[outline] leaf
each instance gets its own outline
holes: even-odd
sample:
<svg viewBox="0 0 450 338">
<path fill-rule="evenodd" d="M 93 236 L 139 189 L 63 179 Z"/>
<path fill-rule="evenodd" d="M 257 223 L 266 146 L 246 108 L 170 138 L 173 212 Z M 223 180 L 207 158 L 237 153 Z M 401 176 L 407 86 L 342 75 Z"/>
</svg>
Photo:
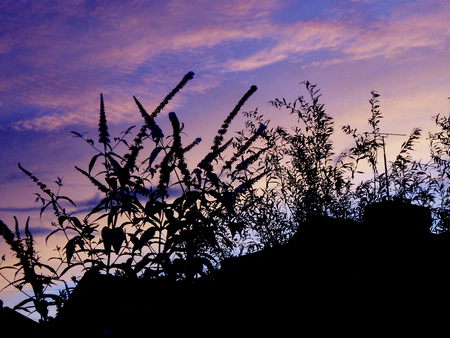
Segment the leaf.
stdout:
<svg viewBox="0 0 450 338">
<path fill-rule="evenodd" d="M 58 276 L 61 278 L 64 274 L 74 267 L 80 265 L 84 265 L 84 262 L 75 262 L 77 263 L 73 263 L 69 265 L 60 272 Z"/>
<path fill-rule="evenodd" d="M 69 132 L 73 134 L 77 137 L 83 138 L 83 135 L 82 134 L 75 131 L 71 131 Z"/>
<path fill-rule="evenodd" d="M 145 243 L 151 240 L 155 236 L 157 229 L 156 227 L 152 227 L 148 229 L 141 235 L 140 240 L 141 241 Z"/>
<path fill-rule="evenodd" d="M 139 262 L 135 264 L 134 272 L 137 274 L 138 273 L 148 264 L 152 261 L 151 254 L 149 253 L 147 253 Z"/>
<path fill-rule="evenodd" d="M 24 305 L 34 301 L 34 297 L 30 297 L 20 302 L 16 305 L 13 307 L 13 311 L 14 310 L 20 309 L 28 311 L 26 310 L 28 309 L 23 308 Z"/>
<path fill-rule="evenodd" d="M 47 244 L 49 238 L 55 234 L 56 233 L 60 231 L 62 231 L 62 229 L 60 228 L 53 230 L 50 234 L 46 236 L 46 240 L 45 238 L 46 244 Z"/>
<path fill-rule="evenodd" d="M 121 134 L 125 135 L 130 134 L 131 130 L 135 128 L 137 126 L 129 126 L 131 127 L 127 128 L 127 130 L 121 132 Z"/>
<path fill-rule="evenodd" d="M 74 224 L 74 226 L 81 230 L 83 229 L 83 226 L 80 221 L 77 217 L 70 217 L 70 221 Z"/>
<path fill-rule="evenodd" d="M 123 242 L 125 241 L 126 237 L 124 232 L 122 228 L 114 228 L 116 229 L 111 229 L 111 234 L 112 246 L 116 254 L 119 254 Z"/>
<path fill-rule="evenodd" d="M 93 156 L 90 161 L 88 167 L 88 173 L 90 174 L 95 164 L 95 163 L 99 156 L 103 155 L 101 154 L 97 154 Z"/>
<path fill-rule="evenodd" d="M 42 207 L 41 207 L 40 211 L 40 215 L 41 217 L 43 213 L 47 208 L 47 207 L 51 205 L 51 201 L 50 201 L 47 203 Z"/>
<path fill-rule="evenodd" d="M 89 212 L 88 217 L 103 210 L 107 210 L 108 208 L 108 204 L 111 200 L 111 197 L 107 197 L 103 199 Z M 103 214 L 95 219 L 94 221 L 97 221 L 107 216 L 109 214 Z"/>
<path fill-rule="evenodd" d="M 75 247 L 79 238 L 80 237 L 76 236 L 69 240 L 65 246 L 66 255 L 67 263 L 70 264 L 72 258 L 74 253 L 75 253 Z"/>
<path fill-rule="evenodd" d="M 158 146 L 153 150 L 148 159 L 149 162 L 148 167 L 149 168 L 151 167 L 154 161 L 163 148 Z"/>
<path fill-rule="evenodd" d="M 110 253 L 111 249 L 112 241 L 111 237 L 111 233 L 109 232 L 112 230 L 105 226 L 102 230 L 101 232 L 101 236 L 103 241 L 104 247 L 106 253 Z"/>
<path fill-rule="evenodd" d="M 125 240 L 125 234 L 122 228 L 117 228 L 111 229 L 107 227 L 104 227 L 101 232 L 102 238 L 106 252 L 109 253 L 111 252 L 111 246 L 116 254 L 118 254 L 119 253 L 122 246 L 122 244 Z"/>
<path fill-rule="evenodd" d="M 122 170 L 122 168 L 120 164 L 116 161 L 112 155 L 113 154 L 108 153 L 106 155 L 108 159 L 112 165 L 115 171 L 116 175 L 118 175 Z"/>
<path fill-rule="evenodd" d="M 65 222 L 68 218 L 67 216 L 63 215 L 58 217 L 58 222 L 60 226 L 63 226 L 64 220 Z"/>
<path fill-rule="evenodd" d="M 56 276 L 57 274 L 56 270 L 52 268 L 52 267 L 46 264 L 38 262 L 35 262 L 36 266 L 38 266 L 42 268 L 46 268 L 48 270 Z"/>
<path fill-rule="evenodd" d="M 150 227 L 150 228 L 143 232 L 141 236 L 138 241 L 136 241 L 134 246 L 133 248 L 134 252 L 136 250 L 141 250 L 145 244 L 151 240 L 155 236 L 157 229 L 156 227 Z"/>
<path fill-rule="evenodd" d="M 60 196 L 56 197 L 56 200 L 62 199 L 67 201 L 75 207 L 76 207 L 76 204 L 69 198 L 65 196 Z"/>
</svg>

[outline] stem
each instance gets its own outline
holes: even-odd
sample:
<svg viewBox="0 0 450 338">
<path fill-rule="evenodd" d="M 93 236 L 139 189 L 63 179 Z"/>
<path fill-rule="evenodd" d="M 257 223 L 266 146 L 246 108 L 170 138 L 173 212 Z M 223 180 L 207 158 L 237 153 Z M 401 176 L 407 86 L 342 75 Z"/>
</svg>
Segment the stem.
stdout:
<svg viewBox="0 0 450 338">
<path fill-rule="evenodd" d="M 164 221 L 164 211 L 162 210 L 160 211 L 160 215 L 161 225 L 160 223 L 161 228 L 159 232 L 158 243 L 158 257 L 161 253 L 162 243 L 162 232 Z M 159 271 L 162 269 L 161 264 L 158 258 L 158 263 L 157 270 Z"/>
<path fill-rule="evenodd" d="M 386 157 L 385 142 L 384 138 L 382 135 L 382 139 L 383 151 L 384 159 L 385 177 L 386 185 L 387 199 L 390 200 L 389 183 L 388 175 L 387 162 Z"/>
<path fill-rule="evenodd" d="M 106 171 L 106 177 L 109 178 L 110 176 L 110 167 L 108 163 L 107 152 L 107 146 L 105 142 L 103 145 L 104 147 L 103 152 L 104 162 L 105 160 L 104 164 Z M 109 251 L 107 254 L 107 260 L 106 275 L 109 275 L 110 263 L 111 256 L 111 252 Z M 111 213 L 111 210 L 110 211 Z"/>
<path fill-rule="evenodd" d="M 61 211 L 63 215 L 67 217 L 72 224 L 74 227 L 74 225 L 64 210 L 58 202 L 54 198 L 54 196 L 50 196 L 52 199 L 52 203 L 58 207 Z M 68 242 L 70 240 L 68 236 L 65 228 L 61 226 L 62 229 L 65 237 Z M 84 269 L 85 267 L 84 262 L 82 261 L 80 256 L 77 251 L 75 253 L 83 267 Z"/>
<path fill-rule="evenodd" d="M 32 298 L 32 296 L 26 293 L 26 292 L 14 285 L 14 282 L 12 282 L 7 278 L 0 272 L 0 276 L 11 285 L 13 286 L 22 293 L 29 298 Z M 7 286 L 1 290 L 2 292 Z"/>
</svg>

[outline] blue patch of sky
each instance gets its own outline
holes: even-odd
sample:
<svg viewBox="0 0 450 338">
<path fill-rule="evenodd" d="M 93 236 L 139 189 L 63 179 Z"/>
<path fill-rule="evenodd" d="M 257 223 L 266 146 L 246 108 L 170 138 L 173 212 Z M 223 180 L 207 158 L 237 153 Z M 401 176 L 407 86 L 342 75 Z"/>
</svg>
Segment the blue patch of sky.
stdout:
<svg viewBox="0 0 450 338">
<path fill-rule="evenodd" d="M 218 46 L 214 54 L 217 61 L 219 63 L 225 62 L 231 58 L 237 58 L 242 59 L 247 57 L 264 48 L 270 47 L 273 43 L 271 39 L 265 38 L 267 39 L 248 39 L 241 41 L 226 42 L 223 46 Z M 223 49 L 227 50 L 227 53 L 222 53 Z"/>
<path fill-rule="evenodd" d="M 57 113 L 62 110 L 58 109 L 50 108 L 32 105 L 27 106 L 22 103 L 11 103 L 3 104 L 0 108 L 0 124 L 6 126 L 10 126 L 16 122 L 17 122 L 41 116 L 53 113 Z M 9 99 L 5 102 L 11 102 Z"/>
<path fill-rule="evenodd" d="M 136 68 L 131 72 L 118 72 L 110 74 L 108 80 L 113 82 L 117 82 L 117 84 L 126 84 L 130 83 L 139 84 L 143 84 L 142 80 L 150 76 L 161 74 L 168 75 L 168 74 L 177 73 L 179 68 L 186 68 L 182 66 L 187 63 L 186 60 L 187 58 L 186 53 L 182 55 L 164 52 L 155 57 L 136 66 Z M 156 79 L 155 83 L 160 81 L 167 86 L 166 78 Z M 204 61 L 200 58 L 196 58 L 195 63 L 200 64 Z M 192 69 L 186 69 L 186 73 L 191 70 Z M 179 79 L 174 79 L 175 81 Z"/>
<path fill-rule="evenodd" d="M 259 50 L 270 46 L 270 39 L 244 39 L 241 41 L 227 41 L 211 47 L 196 48 L 191 49 L 187 48 L 182 53 L 176 52 L 161 53 L 157 56 L 149 61 L 144 63 L 137 68 L 133 74 L 125 74 L 122 78 L 129 78 L 130 81 L 136 81 L 135 75 L 155 74 L 163 72 L 165 74 L 177 72 L 182 70 L 189 71 L 191 70 L 195 72 L 200 71 L 205 72 L 208 70 L 216 71 L 222 67 L 224 63 L 232 59 L 239 58 L 244 58 L 249 56 Z"/>
<path fill-rule="evenodd" d="M 322 18 L 328 9 L 332 7 L 337 3 L 333 0 L 313 1 L 299 1 L 289 0 L 288 5 L 283 8 L 272 14 L 272 17 L 276 23 L 277 22 L 285 24 L 289 24 L 294 23 L 300 21 L 306 21 L 318 18 Z"/>
<path fill-rule="evenodd" d="M 403 0 L 394 1 L 386 0 L 369 1 L 331 0 L 324 0 L 320 1 L 289 1 L 289 5 L 272 14 L 274 21 L 284 24 L 290 24 L 301 21 L 307 21 L 319 19 L 322 20 L 351 20 L 364 25 L 368 24 L 372 20 L 379 20 L 390 16 L 392 12 L 401 7 L 411 3 L 411 1 Z"/>
<path fill-rule="evenodd" d="M 2 72 L 2 77 L 15 78 L 19 74 L 27 74 L 33 69 L 31 65 L 26 61 L 26 55 L 31 53 L 28 49 L 15 46 L 13 49 L 3 54 L 0 54 L 0 68 Z"/>
<path fill-rule="evenodd" d="M 322 49 L 318 51 L 312 51 L 301 55 L 301 59 L 292 58 L 291 61 L 295 62 L 297 61 L 301 61 L 302 65 L 309 66 L 322 66 L 327 65 L 331 60 L 331 62 L 336 59 L 340 60 L 341 59 L 345 59 L 346 55 L 340 51 L 336 50 L 327 49 Z"/>
</svg>

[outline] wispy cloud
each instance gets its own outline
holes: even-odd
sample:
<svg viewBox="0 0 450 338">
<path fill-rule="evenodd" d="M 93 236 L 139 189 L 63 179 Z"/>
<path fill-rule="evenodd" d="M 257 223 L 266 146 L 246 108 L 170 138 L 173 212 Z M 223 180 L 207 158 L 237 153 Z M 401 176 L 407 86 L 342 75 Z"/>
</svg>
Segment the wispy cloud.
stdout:
<svg viewBox="0 0 450 338">
<path fill-rule="evenodd" d="M 419 14 L 406 13 L 399 13 L 387 19 L 376 23 L 368 29 L 362 32 L 355 41 L 346 48 L 343 51 L 353 59 L 369 58 L 380 56 L 390 58 L 402 55 L 411 50 L 417 48 L 425 47 L 448 50 L 450 46 L 450 26 L 448 22 L 450 15 L 450 5 L 441 5 Z"/>
<path fill-rule="evenodd" d="M 226 71 L 246 71 L 255 69 L 314 51 L 325 50 L 332 50 L 342 46 L 348 41 L 355 37 L 357 33 L 350 29 L 345 24 L 314 21 L 297 23 L 289 26 L 277 28 L 278 34 L 272 37 L 276 40 L 273 46 L 259 51 L 246 58 L 230 60 L 224 67 Z"/>
<path fill-rule="evenodd" d="M 110 123 L 134 122 L 138 118 L 131 100 L 131 95 L 138 95 L 151 105 L 156 105 L 171 87 L 185 72 L 192 70 L 203 73 L 203 83 L 195 84 L 188 90 L 202 92 L 219 85 L 226 74 L 252 71 L 284 61 L 297 62 L 315 53 L 323 53 L 318 60 L 305 61 L 303 65 L 323 66 L 378 57 L 386 58 L 407 57 L 409 51 L 420 48 L 448 50 L 450 31 L 448 23 L 450 7 L 446 1 L 413 1 L 369 22 L 362 22 L 357 17 L 366 15 L 352 9 L 351 17 L 337 19 L 330 17 L 282 22 L 274 14 L 285 6 L 301 13 L 302 6 L 273 0 L 225 1 L 211 5 L 211 1 L 199 0 L 186 2 L 185 1 L 145 2 L 138 1 L 98 3 L 81 1 L 59 2 L 49 7 L 46 1 L 32 2 L 1 2 L 0 7 L 1 26 L 4 33 L 0 37 L 0 66 L 4 71 L 0 75 L 0 124 L 19 129 L 52 130 L 71 125 L 96 125 L 98 94 L 102 92 L 109 97 Z"/>
<path fill-rule="evenodd" d="M 1 105 L 5 116 L 14 121 L 12 126 L 17 129 L 50 130 L 73 124 L 92 125 L 96 124 L 95 102 L 100 91 L 115 94 L 110 103 L 110 122 L 117 123 L 137 119 L 130 99 L 132 95 L 140 95 L 156 105 L 168 89 L 162 83 L 172 83 L 190 69 L 189 65 L 205 50 L 226 42 L 256 39 L 268 34 L 265 23 L 270 11 L 279 6 L 273 0 L 245 2 L 231 1 L 212 6 L 208 1 L 151 3 L 131 2 L 124 4 L 119 2 L 97 5 L 80 1 L 76 3 L 58 3 L 48 7 L 40 3 L 22 2 L 3 4 L 2 27 L 5 33 L 0 38 L 0 64 L 11 71 L 0 74 L 0 101 L 5 102 L 20 102 L 28 113 L 15 111 L 6 104 Z M 163 65 L 167 57 L 185 61 L 169 70 Z M 206 84 L 198 85 L 192 89 L 201 91 L 219 84 L 217 80 Z M 195 61 L 195 65 L 210 68 L 214 62 L 209 56 L 209 62 L 202 65 Z M 247 18 L 244 24 L 239 21 L 243 17 Z"/>
<path fill-rule="evenodd" d="M 359 24 L 355 18 L 344 21 L 322 21 L 314 20 L 276 27 L 277 34 L 270 35 L 273 40 L 272 46 L 262 49 L 245 58 L 237 58 L 229 61 L 223 68 L 227 71 L 249 71 L 285 60 L 301 57 L 311 52 L 322 51 L 335 51 L 336 55 L 331 54 L 329 59 L 312 63 L 316 65 L 326 65 L 377 57 L 391 58 L 405 55 L 408 51 L 418 48 L 432 48 L 438 50 L 448 50 L 450 46 L 450 26 L 448 22 L 450 15 L 450 5 L 446 2 L 438 1 L 419 11 L 414 3 L 393 13 L 384 19 L 378 19 L 364 25 Z"/>
</svg>

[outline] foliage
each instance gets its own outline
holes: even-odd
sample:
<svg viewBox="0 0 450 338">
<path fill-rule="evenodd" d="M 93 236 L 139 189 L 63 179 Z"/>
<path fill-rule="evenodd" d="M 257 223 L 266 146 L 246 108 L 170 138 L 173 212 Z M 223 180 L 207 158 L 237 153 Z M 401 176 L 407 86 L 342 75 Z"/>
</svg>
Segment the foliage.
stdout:
<svg viewBox="0 0 450 338">
<path fill-rule="evenodd" d="M 282 168 L 284 149 L 280 146 L 285 131 L 279 127 L 267 129 L 253 150 L 254 154 L 250 157 L 253 170 L 266 173 L 257 184 L 249 187 L 235 206 L 235 222 L 241 230 L 240 236 L 236 238 L 234 250 L 240 255 L 266 248 L 275 247 L 286 243 L 297 229 L 297 225 L 291 216 L 290 211 L 284 200 L 283 188 L 286 180 L 279 174 Z M 260 125 L 270 125 L 270 120 L 264 120 L 264 116 L 255 110 L 243 114 L 247 118 L 246 129 L 250 135 L 254 135 Z M 246 144 L 252 139 L 243 130 L 237 133 L 237 143 Z M 246 161 L 245 166 L 251 164 Z"/>
<path fill-rule="evenodd" d="M 62 304 L 63 300 L 61 296 L 46 292 L 47 287 L 52 285 L 57 276 L 56 271 L 50 266 L 41 262 L 34 248 L 34 240 L 29 228 L 29 219 L 27 219 L 24 232 L 26 238 L 22 238 L 17 219 L 15 217 L 15 232 L 11 231 L 4 222 L 0 220 L 0 235 L 10 247 L 18 260 L 18 264 L 12 267 L 1 267 L 0 270 L 11 269 L 15 269 L 15 280 L 9 283 L 25 294 L 28 297 L 15 306 L 15 309 L 23 310 L 30 313 L 30 308 L 34 308 L 39 314 L 42 320 L 46 321 L 48 317 L 48 306 L 55 305 L 59 308 Z M 29 295 L 21 289 L 28 284 L 32 287 L 33 295 Z"/>
<path fill-rule="evenodd" d="M 321 94 L 316 85 L 305 82 L 308 98 L 301 96 L 292 102 L 288 102 L 284 99 L 276 99 L 270 103 L 278 109 L 286 109 L 293 115 L 297 117 L 298 124 L 289 132 L 285 130 L 281 131 L 282 141 L 284 145 L 282 151 L 287 160 L 286 165 L 280 168 L 279 177 L 284 180 L 283 189 L 286 201 L 293 214 L 294 219 L 297 223 L 301 223 L 313 216 L 322 215 L 327 215 L 335 217 L 348 217 L 349 204 L 348 193 L 351 182 L 345 175 L 349 165 L 340 160 L 335 163 L 334 158 L 333 144 L 331 138 L 334 131 L 334 122 L 332 117 L 326 113 L 324 105 L 319 101 Z"/>
<path fill-rule="evenodd" d="M 60 261 L 60 269 L 53 271 L 53 278 L 61 280 L 67 272 L 76 267 L 134 278 L 159 278 L 190 281 L 211 272 L 225 256 L 232 251 L 233 238 L 244 230 L 237 225 L 235 213 L 237 203 L 241 208 L 250 208 L 242 196 L 260 179 L 267 173 L 261 168 L 252 170 L 252 165 L 263 151 L 254 147 L 255 142 L 264 136 L 267 127 L 261 123 L 245 138 L 225 138 L 231 123 L 247 100 L 257 90 L 253 85 L 243 96 L 221 125 L 208 154 L 190 171 L 185 155 L 202 141 L 199 137 L 185 147 L 182 141 L 183 125 L 174 112 L 168 114 L 172 130 L 170 135 L 166 136 L 155 120 L 164 107 L 187 82 L 195 75 L 190 71 L 152 113 L 148 113 L 138 99 L 134 97 L 137 107 L 145 122 L 130 145 L 126 139 L 134 127 L 122 132 L 121 136 L 113 139 L 109 136 L 103 95 L 100 96 L 99 133 L 98 144 L 78 132 L 71 132 L 77 137 L 85 141 L 95 152 L 86 169 L 74 167 L 94 185 L 102 195 L 101 199 L 83 219 L 75 216 L 63 206 L 62 202 L 75 206 L 74 202 L 67 197 L 56 194 L 19 164 L 19 168 L 37 184 L 43 194 L 38 194 L 38 198 L 42 203 L 42 212 L 50 206 L 56 219 L 51 225 L 55 228 L 46 238 L 62 232 L 66 238 L 66 244 L 56 259 Z M 35 292 L 35 306 L 44 321 L 48 316 L 38 308 L 47 295 L 43 295 L 43 287 L 51 281 L 32 273 L 41 264 L 36 259 L 32 260 L 33 251 L 30 243 L 24 250 L 12 239 L 4 223 L 2 234 L 21 260 L 16 274 L 25 268 L 25 278 L 12 283 L 19 288 L 24 283 L 31 283 Z M 143 154 L 145 142 L 151 147 L 151 151 Z M 234 152 L 228 157 L 226 150 L 234 148 Z M 123 153 L 118 152 L 121 147 L 126 149 Z"/>
<path fill-rule="evenodd" d="M 393 194 L 392 198 L 411 202 L 431 208 L 437 227 L 441 230 L 448 228 L 450 199 L 449 172 L 449 119 L 439 115 L 433 118 L 440 131 L 429 134 L 431 161 L 424 163 L 413 159 L 414 145 L 420 140 L 422 132 L 420 128 L 414 128 L 402 145 L 394 161 L 387 163 L 387 174 L 378 171 L 380 151 L 384 142 L 380 128 L 382 117 L 379 95 L 375 90 L 371 92 L 370 104 L 369 131 L 361 132 L 349 125 L 342 126 L 342 131 L 353 138 L 354 145 L 345 151 L 336 156 L 333 151 L 332 136 L 334 132 L 334 122 L 332 117 L 326 113 L 324 105 L 320 101 L 321 94 L 314 84 L 304 82 L 308 98 L 301 96 L 291 103 L 283 98 L 270 101 L 274 107 L 286 110 L 297 118 L 298 123 L 292 130 L 278 129 L 280 143 L 271 149 L 271 155 L 278 151 L 278 160 L 283 159 L 282 164 L 271 168 L 278 179 L 278 195 L 273 197 L 270 204 L 287 208 L 298 226 L 309 218 L 318 215 L 360 220 L 367 205 L 374 202 L 383 200 L 388 197 L 386 181 Z M 356 183 L 356 175 L 364 174 L 360 167 L 365 160 L 373 173 L 373 179 L 366 178 Z"/>
<path fill-rule="evenodd" d="M 198 137 L 186 145 L 183 140 L 184 126 L 173 111 L 168 114 L 171 129 L 168 133 L 159 126 L 156 119 L 170 101 L 195 75 L 190 71 L 150 114 L 137 98 L 132 97 L 144 122 L 131 141 L 135 126 L 130 127 L 117 137 L 112 137 L 109 132 L 104 97 L 100 95 L 98 142 L 78 132 L 71 132 L 92 149 L 93 154 L 86 168 L 74 168 L 97 189 L 102 198 L 84 217 L 76 216 L 77 205 L 68 197 L 60 194 L 62 180 L 58 177 L 56 193 L 19 163 L 19 167 L 41 190 L 36 196 L 41 205 L 41 214 L 50 209 L 55 217 L 47 239 L 57 234 L 65 236 L 64 248 L 56 248 L 57 269 L 41 262 L 33 246 L 34 242 L 27 220 L 23 239 L 15 218 L 15 233 L 0 220 L 0 233 L 19 261 L 16 265 L 0 269 L 15 269 L 15 279 L 9 283 L 20 290 L 30 284 L 34 293 L 17 305 L 17 309 L 38 311 L 43 321 L 49 320 L 48 310 L 50 306 L 61 307 L 70 291 L 66 283 L 66 275 L 79 269 L 117 275 L 132 279 L 140 278 L 190 282 L 213 272 L 225 258 L 285 244 L 303 223 L 316 216 L 327 216 L 359 220 L 368 204 L 388 198 L 387 187 L 393 192 L 393 197 L 429 207 L 433 212 L 437 231 L 450 231 L 449 217 L 450 201 L 450 125 L 448 117 L 435 116 L 434 121 L 439 130 L 428 135 L 431 160 L 425 163 L 413 160 L 413 151 L 423 132 L 416 127 L 404 142 L 394 161 L 388 164 L 387 173 L 378 171 L 380 151 L 384 141 L 380 136 L 381 110 L 378 92 L 372 91 L 370 100 L 369 131 L 361 132 L 349 125 L 342 127 L 342 132 L 352 138 L 354 145 L 340 154 L 335 154 L 332 138 L 335 131 L 333 117 L 327 113 L 317 85 L 305 82 L 306 95 L 289 102 L 283 98 L 270 101 L 273 107 L 286 111 L 297 119 L 297 124 L 291 129 L 268 127 L 271 122 L 256 110 L 242 113 L 246 119 L 245 128 L 231 137 L 227 136 L 232 123 L 244 105 L 257 88 L 253 86 L 245 93 L 221 124 L 206 155 L 195 165 L 187 156 L 202 140 Z M 64 283 L 65 291 L 57 295 L 46 291 L 55 283 Z M 358 183 L 362 162 L 366 162 L 372 172 Z"/>
<path fill-rule="evenodd" d="M 372 91 L 372 97 L 369 102 L 371 106 L 371 116 L 368 122 L 372 129 L 370 133 L 359 133 L 348 125 L 342 128 L 345 133 L 353 137 L 355 144 L 348 153 L 349 158 L 354 160 L 352 167 L 352 177 L 357 170 L 358 164 L 362 159 L 366 159 L 373 171 L 373 179 L 363 181 L 355 187 L 352 198 L 357 204 L 355 215 L 361 215 L 367 204 L 388 198 L 387 185 L 394 194 L 391 198 L 424 206 L 430 208 L 434 217 L 435 231 L 445 231 L 446 227 L 444 224 L 448 224 L 448 212 L 450 204 L 449 155 L 449 119 L 438 115 L 433 118 L 436 125 L 441 131 L 429 134 L 431 160 L 424 162 L 418 161 L 413 158 L 414 147 L 420 140 L 422 133 L 421 128 L 414 128 L 402 144 L 395 160 L 387 164 L 387 179 L 385 173 L 379 173 L 377 169 L 377 159 L 379 151 L 383 144 L 383 140 L 376 136 L 380 134 L 379 122 L 383 117 L 379 109 L 378 93 Z"/>
<path fill-rule="evenodd" d="M 429 187 L 428 188 L 435 197 L 434 201 L 438 201 L 433 209 L 435 218 L 437 219 L 437 231 L 450 231 L 450 146 L 450 116 L 441 116 L 439 114 L 433 117 L 435 124 L 440 130 L 434 133 L 429 133 L 429 144 L 431 157 L 431 161 L 428 165 L 430 174 L 428 174 Z"/>
</svg>

